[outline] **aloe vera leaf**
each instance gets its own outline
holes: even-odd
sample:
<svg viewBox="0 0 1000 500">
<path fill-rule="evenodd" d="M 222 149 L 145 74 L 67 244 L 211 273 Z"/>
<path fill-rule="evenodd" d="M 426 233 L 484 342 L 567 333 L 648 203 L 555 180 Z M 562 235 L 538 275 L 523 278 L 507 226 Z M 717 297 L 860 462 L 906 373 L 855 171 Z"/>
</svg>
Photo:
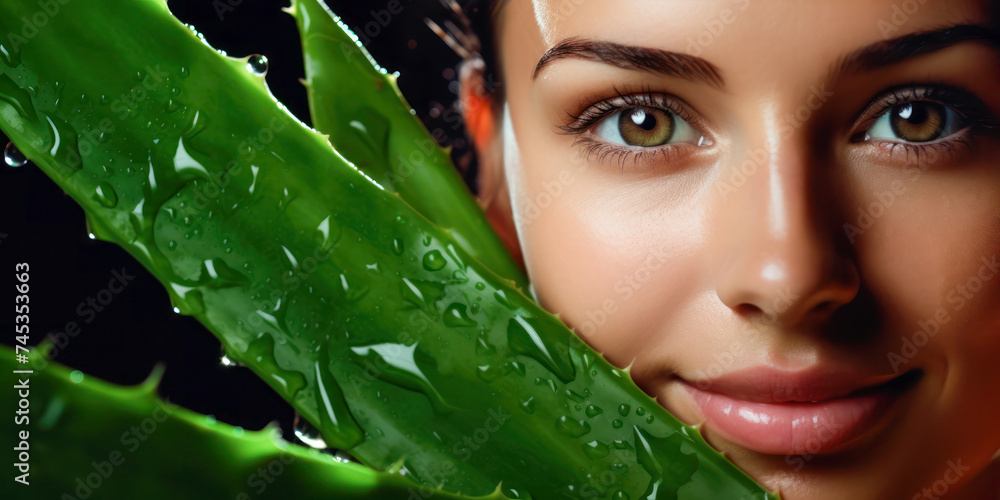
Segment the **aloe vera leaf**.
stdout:
<svg viewBox="0 0 1000 500">
<path fill-rule="evenodd" d="M 164 284 L 177 310 L 198 319 L 221 340 L 231 358 L 248 366 L 321 430 L 326 441 L 380 470 L 400 463 L 415 481 L 454 492 L 485 496 L 501 482 L 506 495 L 518 498 L 768 498 L 769 493 L 709 446 L 697 430 L 680 423 L 550 314 L 466 252 L 448 234 L 348 163 L 321 135 L 299 123 L 271 98 L 261 78 L 246 70 L 245 61 L 222 56 L 173 18 L 161 0 L 69 3 L 28 43 L 3 42 L 0 88 L 0 126 L 23 152 L 82 206 L 97 237 L 121 245 Z M 5 3 L 0 6 L 0 33 L 15 33 L 37 11 L 32 3 Z"/>
<path fill-rule="evenodd" d="M 18 425 L 14 419 L 4 419 L 0 429 L 8 449 L 27 448 L 29 469 L 23 478 L 28 484 L 7 485 L 5 498 L 62 499 L 70 498 L 172 500 L 179 498 L 215 500 L 224 499 L 408 499 L 416 493 L 420 498 L 470 499 L 420 486 L 401 475 L 375 471 L 360 464 L 341 461 L 312 449 L 282 441 L 278 428 L 269 426 L 259 431 L 247 431 L 180 407 L 156 397 L 156 387 L 162 370 L 155 371 L 141 386 L 125 387 L 108 383 L 55 363 L 48 363 L 34 374 L 15 374 L 18 384 L 24 380 L 29 388 L 31 406 L 26 425 Z M 7 346 L 0 346 L 0 369 L 7 374 L 27 368 L 15 362 L 15 351 Z M 43 344 L 31 352 L 34 362 L 40 361 L 50 344 Z M 482 499 L 499 500 L 504 498 L 498 491 Z M 26 447 L 18 436 L 20 431 L 27 431 Z"/>
<path fill-rule="evenodd" d="M 386 189 L 397 193 L 417 211 L 448 232 L 470 254 L 502 277 L 513 280 L 519 288 L 528 284 L 526 278 L 487 221 L 483 212 L 452 165 L 448 150 L 441 148 L 422 123 L 397 86 L 397 76 L 380 67 L 345 24 L 319 0 L 293 0 L 288 11 L 295 16 L 301 37 L 312 127 L 329 136 L 331 142 L 338 151 Z"/>
</svg>

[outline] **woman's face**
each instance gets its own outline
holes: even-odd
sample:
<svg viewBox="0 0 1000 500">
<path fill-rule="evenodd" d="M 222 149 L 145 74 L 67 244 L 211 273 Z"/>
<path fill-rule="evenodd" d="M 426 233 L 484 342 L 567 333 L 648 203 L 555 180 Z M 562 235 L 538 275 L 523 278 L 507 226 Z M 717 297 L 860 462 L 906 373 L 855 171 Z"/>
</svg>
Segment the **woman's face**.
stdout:
<svg viewBox="0 0 1000 500">
<path fill-rule="evenodd" d="M 506 99 L 501 133 L 504 160 L 484 166 L 507 184 L 498 188 L 510 201 L 514 226 L 538 300 L 617 366 L 629 366 L 638 385 L 688 425 L 703 422 L 706 438 L 758 481 L 790 498 L 933 498 L 954 492 L 985 468 L 1000 446 L 1000 137 L 1000 43 L 989 21 L 996 4 L 972 0 L 842 0 L 835 2 L 736 0 L 517 0 L 503 7 L 497 33 Z"/>
</svg>

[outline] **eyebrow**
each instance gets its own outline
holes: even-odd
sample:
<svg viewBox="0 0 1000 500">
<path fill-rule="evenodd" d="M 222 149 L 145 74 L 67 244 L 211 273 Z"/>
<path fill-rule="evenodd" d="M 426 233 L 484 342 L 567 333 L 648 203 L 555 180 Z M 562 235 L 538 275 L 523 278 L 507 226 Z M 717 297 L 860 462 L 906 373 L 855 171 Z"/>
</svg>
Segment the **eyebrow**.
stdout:
<svg viewBox="0 0 1000 500">
<path fill-rule="evenodd" d="M 832 73 L 841 77 L 885 67 L 922 55 L 934 52 L 963 42 L 972 41 L 984 42 L 994 50 L 1000 50 L 1000 33 L 997 29 L 976 25 L 957 25 L 905 35 L 897 38 L 876 42 L 856 50 L 841 58 L 839 62 L 834 64 Z"/>
<path fill-rule="evenodd" d="M 725 85 L 718 69 L 705 59 L 685 54 L 659 49 L 627 45 L 609 41 L 588 39 L 579 37 L 571 37 L 562 40 L 546 51 L 537 63 L 531 79 L 535 80 L 543 68 L 560 59 L 571 58 L 603 63 L 629 70 L 653 72 L 697 82 L 705 83 L 720 89 Z"/>
</svg>

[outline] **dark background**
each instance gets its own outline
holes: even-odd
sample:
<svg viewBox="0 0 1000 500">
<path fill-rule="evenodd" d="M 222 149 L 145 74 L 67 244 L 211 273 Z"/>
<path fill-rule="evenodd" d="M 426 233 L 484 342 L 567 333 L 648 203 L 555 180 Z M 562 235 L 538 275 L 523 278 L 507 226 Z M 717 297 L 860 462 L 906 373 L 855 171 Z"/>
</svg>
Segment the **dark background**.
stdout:
<svg viewBox="0 0 1000 500">
<path fill-rule="evenodd" d="M 13 304 L 14 266 L 17 261 L 30 263 L 30 307 L 31 345 L 41 342 L 50 331 L 63 331 L 70 320 L 79 323 L 82 330 L 53 360 L 117 384 L 141 383 L 159 361 L 167 367 L 159 391 L 172 402 L 201 413 L 215 415 L 218 420 L 256 430 L 278 420 L 287 439 L 292 439 L 293 409 L 247 368 L 220 366 L 221 346 L 212 334 L 194 319 L 173 313 L 165 288 L 118 245 L 89 239 L 82 210 L 56 184 L 31 164 L 15 169 L 0 162 L 0 269 L 3 304 Z M 387 71 L 400 71 L 399 88 L 430 130 L 441 128 L 450 136 L 447 143 L 454 146 L 453 158 L 470 186 L 474 185 L 475 168 L 464 132 L 441 119 L 457 100 L 456 72 L 460 59 L 424 24 L 424 16 L 439 22 L 451 18 L 437 0 L 400 0 L 403 10 L 382 27 L 378 14 L 390 1 L 327 0 L 327 4 L 357 33 L 368 27 L 368 49 Z M 170 0 L 168 4 L 177 18 L 197 28 L 211 45 L 235 58 L 257 53 L 267 55 L 270 65 L 267 80 L 273 94 L 301 120 L 310 124 L 305 88 L 298 82 L 304 75 L 299 36 L 293 17 L 280 10 L 289 4 L 286 0 Z M 77 312 L 78 305 L 108 286 L 114 271 L 124 269 L 136 278 L 88 323 Z M 0 343 L 14 345 L 13 310 L 0 317 L 5 327 Z M 9 141 L 0 133 L 0 149 Z"/>
</svg>

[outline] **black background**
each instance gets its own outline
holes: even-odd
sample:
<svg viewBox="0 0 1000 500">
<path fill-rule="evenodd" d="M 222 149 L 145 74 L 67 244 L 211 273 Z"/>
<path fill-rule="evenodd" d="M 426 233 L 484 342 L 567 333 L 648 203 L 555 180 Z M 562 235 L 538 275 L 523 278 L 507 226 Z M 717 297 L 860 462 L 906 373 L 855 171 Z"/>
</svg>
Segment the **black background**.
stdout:
<svg viewBox="0 0 1000 500">
<path fill-rule="evenodd" d="M 82 330 L 53 360 L 117 384 L 141 383 L 159 361 L 167 367 L 159 391 L 173 403 L 248 429 L 258 429 L 276 420 L 290 440 L 294 410 L 248 369 L 220 366 L 221 346 L 212 334 L 193 319 L 173 313 L 165 288 L 118 245 L 88 239 L 82 210 L 56 184 L 31 164 L 14 169 L 0 162 L 0 235 L 0 279 L 0 301 L 13 305 L 15 262 L 30 263 L 31 345 L 39 343 L 51 331 L 63 331 L 70 320 L 79 323 Z M 385 69 L 400 72 L 399 87 L 431 131 L 439 127 L 448 134 L 454 159 L 471 187 L 476 170 L 462 129 L 442 120 L 457 98 L 455 76 L 460 59 L 424 23 L 425 16 L 440 22 L 450 17 L 436 0 L 399 0 L 403 10 L 382 26 L 388 1 L 327 0 L 327 4 L 356 32 L 372 35 L 366 47 Z M 289 4 L 286 0 L 169 0 L 168 5 L 177 18 L 196 27 L 211 45 L 235 58 L 257 53 L 267 55 L 270 65 L 267 80 L 273 94 L 303 122 L 310 123 L 305 89 L 298 81 L 304 76 L 299 36 L 293 17 L 280 10 Z M 107 286 L 113 271 L 124 269 L 136 278 L 88 323 L 76 312 L 79 305 Z M 0 320 L 6 326 L 0 342 L 14 345 L 13 307 Z M 8 139 L 0 133 L 0 148 Z"/>
</svg>

